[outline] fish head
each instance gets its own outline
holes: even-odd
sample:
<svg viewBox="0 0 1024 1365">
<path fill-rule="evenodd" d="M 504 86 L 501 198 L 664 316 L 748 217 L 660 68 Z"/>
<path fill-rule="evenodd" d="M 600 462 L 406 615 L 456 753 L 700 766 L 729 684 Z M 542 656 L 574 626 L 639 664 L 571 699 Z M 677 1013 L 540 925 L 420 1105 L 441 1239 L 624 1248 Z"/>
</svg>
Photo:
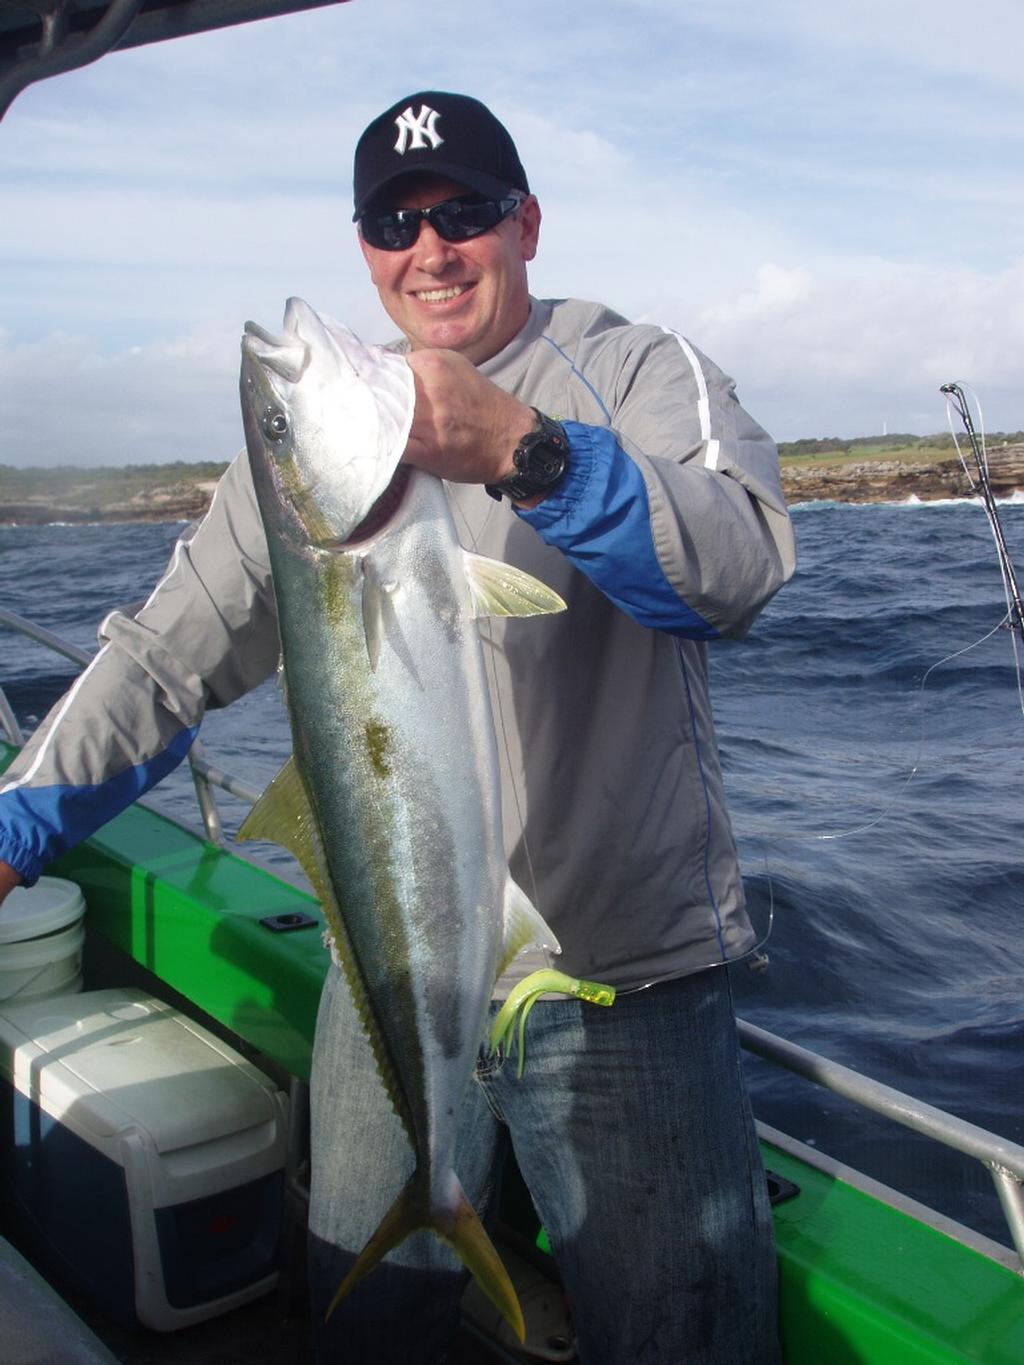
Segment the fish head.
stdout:
<svg viewBox="0 0 1024 1365">
<path fill-rule="evenodd" d="M 318 314 L 300 298 L 287 301 L 282 333 L 273 333 L 248 321 L 242 338 L 241 397 L 247 447 L 254 470 L 272 481 L 278 500 L 285 503 L 307 539 L 315 545 L 342 543 L 353 535 L 395 478 L 411 428 L 415 400 L 413 374 L 402 357 L 379 346 L 365 346 L 345 325 Z"/>
</svg>

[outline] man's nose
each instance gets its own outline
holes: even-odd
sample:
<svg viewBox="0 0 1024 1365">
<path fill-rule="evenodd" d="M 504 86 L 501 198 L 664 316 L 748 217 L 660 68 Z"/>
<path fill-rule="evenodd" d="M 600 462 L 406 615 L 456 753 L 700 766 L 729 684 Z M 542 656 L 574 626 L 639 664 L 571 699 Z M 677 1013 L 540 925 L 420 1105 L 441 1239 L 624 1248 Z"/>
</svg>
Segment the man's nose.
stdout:
<svg viewBox="0 0 1024 1365">
<path fill-rule="evenodd" d="M 437 232 L 428 220 L 421 221 L 419 235 L 413 249 L 415 264 L 426 272 L 432 274 L 441 274 L 458 256 L 451 243 L 446 242 Z"/>
</svg>

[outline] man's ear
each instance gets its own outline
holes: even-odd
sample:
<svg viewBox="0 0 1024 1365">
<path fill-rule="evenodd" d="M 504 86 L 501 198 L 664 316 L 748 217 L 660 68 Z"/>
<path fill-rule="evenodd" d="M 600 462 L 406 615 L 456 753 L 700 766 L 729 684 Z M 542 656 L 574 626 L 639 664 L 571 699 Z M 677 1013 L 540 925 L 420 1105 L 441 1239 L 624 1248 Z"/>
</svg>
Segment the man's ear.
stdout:
<svg viewBox="0 0 1024 1365">
<path fill-rule="evenodd" d="M 520 229 L 521 255 L 524 262 L 533 260 L 537 251 L 541 219 L 541 209 L 536 196 L 530 194 L 518 210 L 517 219 Z"/>
</svg>

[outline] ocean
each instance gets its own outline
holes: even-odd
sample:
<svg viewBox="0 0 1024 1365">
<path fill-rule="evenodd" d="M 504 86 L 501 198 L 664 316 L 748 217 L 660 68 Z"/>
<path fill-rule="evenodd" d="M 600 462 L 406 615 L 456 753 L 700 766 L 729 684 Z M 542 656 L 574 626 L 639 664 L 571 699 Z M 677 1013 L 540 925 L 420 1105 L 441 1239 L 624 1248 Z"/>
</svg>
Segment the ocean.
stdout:
<svg viewBox="0 0 1024 1365">
<path fill-rule="evenodd" d="M 971 502 L 871 506 L 811 504 L 794 509 L 801 563 L 793 582 L 769 605 L 746 640 L 711 646 L 713 688 L 723 760 L 753 918 L 765 940 L 757 969 L 734 969 L 738 1011 L 745 1019 L 1024 1144 L 1024 861 L 1020 855 L 1024 790 L 1024 720 L 1010 633 L 998 627 L 1006 608 L 985 513 Z M 0 528 L 0 603 L 88 650 L 95 647 L 95 625 L 114 606 L 140 601 L 164 568 L 179 524 Z M 757 1116 L 1004 1242 L 1009 1239 L 987 1170 L 751 1058 L 749 1076 Z M 288 750 L 287 723 L 273 681 L 204 723 L 202 738 L 210 759 L 258 787 L 273 777 Z M 26 731 L 71 684 L 75 667 L 0 628 L 0 682 Z M 195 802 L 187 770 L 179 770 L 149 798 L 177 818 L 195 823 Z M 1024 504 L 1002 505 L 1004 529 L 1015 563 L 1024 564 Z M 228 829 L 236 827 L 245 810 L 229 798 L 219 798 Z M 284 855 L 268 847 L 265 855 L 282 868 Z"/>
</svg>

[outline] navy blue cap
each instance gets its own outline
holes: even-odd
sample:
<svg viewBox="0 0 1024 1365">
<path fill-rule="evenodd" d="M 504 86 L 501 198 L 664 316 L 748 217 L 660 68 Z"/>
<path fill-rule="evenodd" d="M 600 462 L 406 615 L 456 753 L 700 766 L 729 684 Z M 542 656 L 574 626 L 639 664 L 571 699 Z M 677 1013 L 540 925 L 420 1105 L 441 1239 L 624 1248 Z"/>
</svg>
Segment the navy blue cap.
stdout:
<svg viewBox="0 0 1024 1365">
<path fill-rule="evenodd" d="M 527 179 L 514 143 L 504 126 L 480 101 L 464 95 L 427 90 L 405 97 L 376 119 L 365 130 L 356 146 L 354 162 L 354 218 L 358 218 L 371 201 L 378 199 L 389 184 L 411 173 L 431 173 L 448 178 L 489 197 L 503 197 L 511 188 L 530 193 Z"/>
</svg>

